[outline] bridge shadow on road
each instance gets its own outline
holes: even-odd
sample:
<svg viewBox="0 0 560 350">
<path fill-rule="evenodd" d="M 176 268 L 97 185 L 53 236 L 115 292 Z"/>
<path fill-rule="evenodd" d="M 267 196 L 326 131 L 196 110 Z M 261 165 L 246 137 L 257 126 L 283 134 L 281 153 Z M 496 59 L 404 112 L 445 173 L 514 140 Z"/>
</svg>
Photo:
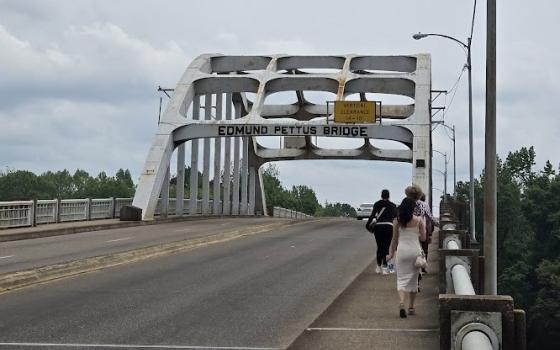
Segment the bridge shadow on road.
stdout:
<svg viewBox="0 0 560 350">
<path fill-rule="evenodd" d="M 428 274 L 424 274 L 420 285 L 421 291 L 418 295 L 416 303 L 416 315 L 401 319 L 398 313 L 398 305 L 399 301 L 396 289 L 396 275 L 381 275 L 375 273 L 375 262 L 366 269 L 335 301 L 319 318 L 299 336 L 289 348 L 290 350 L 311 349 L 408 349 L 439 349 L 438 274 L 437 234 L 434 233 L 433 242 L 430 246 Z"/>
</svg>

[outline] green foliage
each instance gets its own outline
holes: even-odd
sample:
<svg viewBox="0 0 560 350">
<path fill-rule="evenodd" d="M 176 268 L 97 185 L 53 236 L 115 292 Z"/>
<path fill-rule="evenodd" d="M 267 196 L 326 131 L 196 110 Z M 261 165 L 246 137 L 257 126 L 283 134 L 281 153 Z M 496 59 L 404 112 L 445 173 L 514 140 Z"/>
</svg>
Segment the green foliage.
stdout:
<svg viewBox="0 0 560 350">
<path fill-rule="evenodd" d="M 540 262 L 536 270 L 537 284 L 540 287 L 536 293 L 534 302 L 528 314 L 530 341 L 530 348 L 539 349 L 557 349 L 560 337 L 560 259 L 551 260 L 545 259 Z"/>
<path fill-rule="evenodd" d="M 316 212 L 316 216 L 331 217 L 356 217 L 357 214 L 355 208 L 348 204 L 344 203 L 331 203 L 325 202 L 325 206 L 318 208 L 320 209 Z"/>
<path fill-rule="evenodd" d="M 67 169 L 55 172 L 49 171 L 39 175 L 26 171 L 18 170 L 5 173 L 0 173 L 0 201 L 6 201 L 40 199 L 46 199 L 97 198 L 120 197 L 133 197 L 135 189 L 129 170 L 118 169 L 115 177 L 110 177 L 103 171 L 95 178 L 89 175 L 86 171 L 78 169 L 72 176 Z"/>
<path fill-rule="evenodd" d="M 293 186 L 291 190 L 288 190 L 283 187 L 278 177 L 279 175 L 279 171 L 275 165 L 268 165 L 263 172 L 263 182 L 267 205 L 267 209 L 271 214 L 273 207 L 277 206 L 298 211 L 310 215 L 314 215 L 317 210 L 320 206 L 315 193 L 313 189 L 303 185 Z"/>
<path fill-rule="evenodd" d="M 184 192 L 184 198 L 189 198 L 190 192 L 190 186 L 191 166 L 186 166 L 185 169 Z M 177 176 L 173 175 L 170 179 L 170 185 L 169 194 L 170 198 L 176 198 L 176 192 Z M 198 194 L 198 199 L 202 199 L 203 176 L 202 172 L 198 171 L 198 189 L 197 196 Z M 213 180 L 210 180 L 210 199 L 214 198 L 213 197 Z"/>
<path fill-rule="evenodd" d="M 309 215 L 314 215 L 317 210 L 320 206 L 315 193 L 313 189 L 303 185 L 298 186 L 293 186 L 291 191 L 291 195 L 294 207 L 296 211 L 302 212 Z"/>
<path fill-rule="evenodd" d="M 560 340 L 560 203 L 560 178 L 549 161 L 539 173 L 533 170 L 536 155 L 533 147 L 524 147 L 517 151 L 510 152 L 504 161 L 497 159 L 497 191 L 498 293 L 514 296 L 516 306 L 525 309 L 528 314 L 528 344 L 530 349 L 555 349 Z M 477 232 L 478 238 L 482 237 L 483 181 L 475 181 Z M 468 183 L 459 183 L 458 188 L 458 196 L 463 199 L 468 199 Z"/>
<path fill-rule="evenodd" d="M 333 204 L 325 203 L 325 207 L 322 207 L 318 201 L 314 190 L 305 185 L 293 186 L 291 190 L 288 190 L 283 187 L 279 179 L 279 172 L 276 166 L 272 165 L 268 165 L 263 172 L 263 180 L 268 212 L 272 213 L 273 207 L 277 206 L 302 212 L 309 215 L 324 216 L 356 216 L 355 209 L 348 204 L 343 204 L 339 203 Z"/>
<path fill-rule="evenodd" d="M 282 185 L 278 177 L 279 176 L 279 172 L 276 166 L 272 165 L 268 165 L 262 173 L 263 178 L 263 182 L 268 212 L 272 214 L 273 207 L 277 206 L 289 209 L 295 210 L 294 200 L 293 199 L 290 192 L 282 187 Z"/>
</svg>

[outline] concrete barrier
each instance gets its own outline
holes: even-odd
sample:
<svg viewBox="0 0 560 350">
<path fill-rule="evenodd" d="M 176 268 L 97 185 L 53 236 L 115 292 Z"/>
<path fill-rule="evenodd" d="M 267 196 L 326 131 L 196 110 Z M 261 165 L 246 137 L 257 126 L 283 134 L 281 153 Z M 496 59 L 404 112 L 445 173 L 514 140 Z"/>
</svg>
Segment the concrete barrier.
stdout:
<svg viewBox="0 0 560 350">
<path fill-rule="evenodd" d="M 513 300 L 510 296 L 479 295 L 484 293 L 484 257 L 479 255 L 478 245 L 471 244 L 470 235 L 463 229 L 465 226 L 457 217 L 469 218 L 464 212 L 458 217 L 453 211 L 453 207 L 466 207 L 459 205 L 455 206 L 449 203 L 440 203 L 440 220 L 439 245 L 440 268 L 439 285 L 440 294 L 439 298 L 440 314 L 440 349 L 445 350 L 454 349 L 493 349 L 497 350 L 504 349 L 526 350 L 526 325 L 524 310 L 515 310 Z"/>
</svg>

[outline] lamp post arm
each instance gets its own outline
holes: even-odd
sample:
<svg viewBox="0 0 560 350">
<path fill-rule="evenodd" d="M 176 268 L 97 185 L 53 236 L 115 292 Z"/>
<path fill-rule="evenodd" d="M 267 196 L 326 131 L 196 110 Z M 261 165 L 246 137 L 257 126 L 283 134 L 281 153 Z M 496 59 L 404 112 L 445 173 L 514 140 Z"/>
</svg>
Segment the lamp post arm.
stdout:
<svg viewBox="0 0 560 350">
<path fill-rule="evenodd" d="M 423 35 L 428 36 L 436 36 L 446 38 L 454 41 L 463 47 L 468 50 L 470 50 L 470 39 L 469 37 L 468 44 L 466 44 L 459 40 L 455 38 L 444 34 L 432 33 L 427 33 Z"/>
</svg>

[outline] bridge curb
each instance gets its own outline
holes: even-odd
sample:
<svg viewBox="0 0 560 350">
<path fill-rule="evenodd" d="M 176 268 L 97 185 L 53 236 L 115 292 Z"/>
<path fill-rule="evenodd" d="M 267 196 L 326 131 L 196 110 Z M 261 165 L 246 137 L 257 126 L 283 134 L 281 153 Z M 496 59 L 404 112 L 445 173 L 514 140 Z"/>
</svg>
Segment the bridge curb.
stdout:
<svg viewBox="0 0 560 350">
<path fill-rule="evenodd" d="M 130 227 L 152 225 L 186 221 L 205 220 L 221 218 L 232 218 L 232 216 L 225 216 L 210 215 L 206 216 L 190 216 L 172 217 L 147 221 L 126 221 L 102 224 L 92 222 L 92 225 L 82 226 L 73 226 L 61 228 L 48 228 L 46 223 L 45 229 L 33 230 L 25 232 L 10 233 L 5 230 L 0 230 L 0 242 L 4 242 L 31 239 L 48 237 L 96 231 Z M 249 216 L 235 216 L 235 218 L 254 218 L 254 216 Z"/>
</svg>

